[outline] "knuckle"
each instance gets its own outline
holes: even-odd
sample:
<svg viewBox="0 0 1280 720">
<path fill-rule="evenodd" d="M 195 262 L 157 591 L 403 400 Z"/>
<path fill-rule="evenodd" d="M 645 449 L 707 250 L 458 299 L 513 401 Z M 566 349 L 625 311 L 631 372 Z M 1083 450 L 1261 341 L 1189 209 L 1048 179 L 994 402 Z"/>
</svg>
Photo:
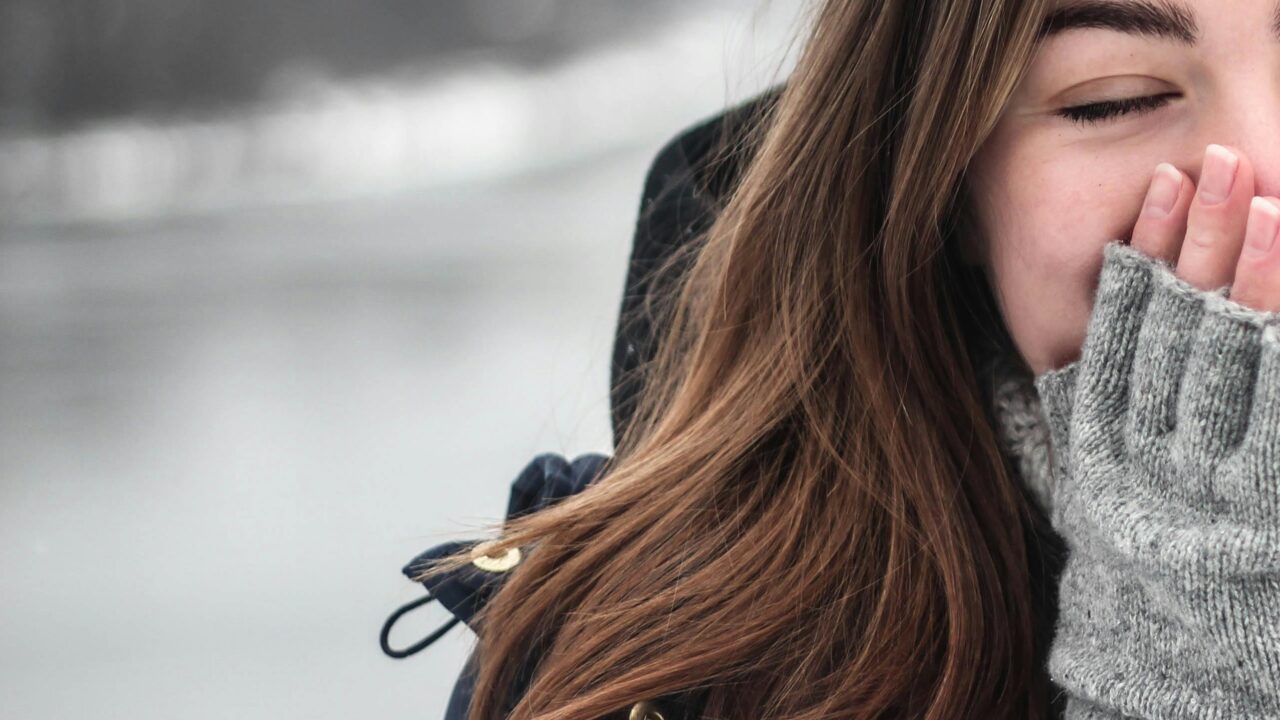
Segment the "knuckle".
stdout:
<svg viewBox="0 0 1280 720">
<path fill-rule="evenodd" d="M 1213 231 L 1205 228 L 1196 228 L 1188 232 L 1186 238 L 1188 243 L 1195 248 L 1206 250 L 1213 250 L 1224 245 L 1222 233 Z"/>
<path fill-rule="evenodd" d="M 1280 288 L 1273 279 L 1280 276 L 1276 267 L 1276 260 L 1269 255 L 1253 255 L 1249 253 L 1243 253 L 1237 265 L 1230 295 L 1231 299 L 1245 306 L 1264 311 L 1272 311 L 1280 299 Z"/>
<path fill-rule="evenodd" d="M 1269 253 L 1258 253 L 1254 251 L 1242 252 L 1237 263 L 1237 276 L 1243 278 L 1249 278 L 1268 275 L 1274 271 L 1275 261 Z"/>
</svg>

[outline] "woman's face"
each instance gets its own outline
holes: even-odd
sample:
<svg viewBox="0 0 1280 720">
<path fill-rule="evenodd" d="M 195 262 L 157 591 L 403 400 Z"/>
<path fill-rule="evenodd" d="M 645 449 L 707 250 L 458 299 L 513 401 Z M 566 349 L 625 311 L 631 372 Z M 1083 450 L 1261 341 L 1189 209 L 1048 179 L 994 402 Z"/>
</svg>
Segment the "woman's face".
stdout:
<svg viewBox="0 0 1280 720">
<path fill-rule="evenodd" d="M 982 231 L 969 251 L 974 261 L 983 264 L 1016 345 L 1034 373 L 1063 366 L 1079 357 L 1102 263 L 1102 248 L 1109 240 L 1129 238 L 1156 165 L 1170 162 L 1197 183 L 1206 146 L 1212 142 L 1238 149 L 1253 163 L 1255 196 L 1280 195 L 1280 10 L 1273 0 L 1053 0 L 1054 10 L 1063 12 L 1059 31 L 1048 35 L 996 129 L 975 158 L 967 177 Z M 1105 117 L 1106 107 L 1082 111 L 1073 120 L 1063 110 L 1092 103 L 1139 99 L 1128 112 Z"/>
</svg>

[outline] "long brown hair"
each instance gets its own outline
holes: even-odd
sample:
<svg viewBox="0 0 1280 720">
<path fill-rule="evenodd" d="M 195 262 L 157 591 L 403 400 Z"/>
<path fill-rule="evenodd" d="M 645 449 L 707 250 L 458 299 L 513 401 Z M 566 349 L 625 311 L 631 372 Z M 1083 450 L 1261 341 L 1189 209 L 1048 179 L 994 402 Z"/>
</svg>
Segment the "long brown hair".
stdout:
<svg viewBox="0 0 1280 720">
<path fill-rule="evenodd" d="M 1033 54 L 1044 0 L 828 0 L 815 9 L 808 41 L 783 91 L 749 136 L 751 159 L 709 231 L 668 264 L 676 291 L 652 311 L 664 330 L 655 360 L 643 367 L 645 389 L 634 416 L 599 480 L 576 496 L 504 524 L 497 547 L 523 546 L 527 555 L 477 618 L 479 667 L 470 720 L 599 718 L 643 699 L 697 691 L 704 718 L 1034 718 L 1048 706 L 1031 586 L 1028 500 L 1002 454 L 976 377 L 980 342 L 1007 337 L 983 277 L 958 249 L 973 230 L 964 181 L 965 168 L 994 126 Z M 519 681 L 528 687 L 511 708 L 507 690 Z M 533 677 L 517 677 L 526 660 L 537 657 Z"/>
</svg>

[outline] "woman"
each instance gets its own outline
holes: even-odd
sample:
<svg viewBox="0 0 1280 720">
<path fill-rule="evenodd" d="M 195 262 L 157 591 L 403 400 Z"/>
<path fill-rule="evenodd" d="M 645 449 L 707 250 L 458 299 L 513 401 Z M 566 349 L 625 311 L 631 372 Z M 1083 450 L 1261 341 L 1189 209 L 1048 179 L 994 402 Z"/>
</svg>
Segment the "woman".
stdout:
<svg viewBox="0 0 1280 720">
<path fill-rule="evenodd" d="M 482 557 L 520 559 L 478 615 L 469 718 L 975 718 L 1264 717 L 1280 715 L 1280 344 L 1280 245 L 1270 244 L 1280 222 L 1279 70 L 1273 8 L 1262 0 L 828 0 L 817 8 L 811 37 L 787 86 L 753 127 L 750 159 L 708 231 L 662 267 L 676 291 L 636 312 L 660 332 L 656 359 L 638 368 L 639 404 L 611 459 L 591 486 L 541 510 L 508 519 Z M 1070 552 L 1059 578 L 1050 549 L 1059 538 Z M 443 573 L 473 560 L 466 551 L 428 571 Z"/>
</svg>

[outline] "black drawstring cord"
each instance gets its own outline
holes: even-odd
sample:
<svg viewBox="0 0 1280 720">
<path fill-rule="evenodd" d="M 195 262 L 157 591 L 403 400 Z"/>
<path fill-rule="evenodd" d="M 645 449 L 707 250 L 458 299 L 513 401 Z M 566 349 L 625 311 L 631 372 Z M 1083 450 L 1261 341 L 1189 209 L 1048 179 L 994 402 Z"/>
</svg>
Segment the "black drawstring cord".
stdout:
<svg viewBox="0 0 1280 720">
<path fill-rule="evenodd" d="M 396 659 L 403 659 L 411 656 L 431 645 L 455 625 L 460 622 L 460 618 L 455 616 L 445 624 L 412 646 L 401 650 L 393 649 L 389 644 L 389 636 L 392 628 L 399 618 L 405 614 L 435 599 L 432 595 L 428 594 L 423 597 L 406 604 L 391 614 L 384 624 L 380 636 L 380 645 L 385 654 Z"/>
</svg>

